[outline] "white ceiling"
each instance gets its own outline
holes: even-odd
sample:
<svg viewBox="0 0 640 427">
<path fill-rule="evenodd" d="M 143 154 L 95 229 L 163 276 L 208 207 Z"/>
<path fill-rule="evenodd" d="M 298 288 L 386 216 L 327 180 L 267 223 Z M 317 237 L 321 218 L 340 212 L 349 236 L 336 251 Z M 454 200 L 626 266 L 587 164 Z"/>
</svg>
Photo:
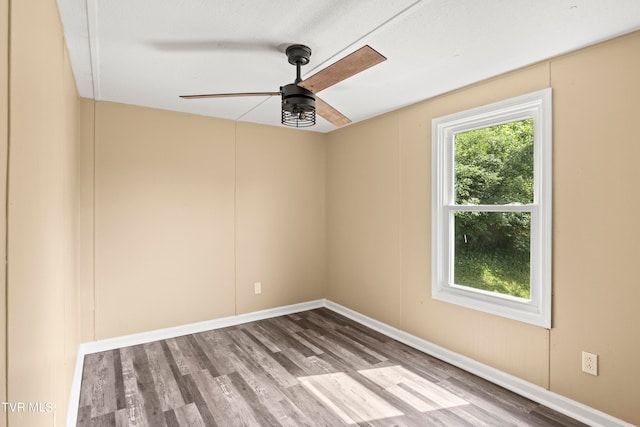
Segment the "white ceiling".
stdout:
<svg viewBox="0 0 640 427">
<path fill-rule="evenodd" d="M 311 62 L 303 68 L 303 79 L 368 43 L 388 60 L 319 93 L 322 98 L 355 122 L 363 120 L 544 59 L 640 29 L 640 0 L 249 0 L 58 0 L 71 59 L 80 95 L 89 98 L 265 124 L 280 125 L 280 97 L 260 97 L 184 100 L 178 95 L 209 93 L 278 91 L 280 86 L 294 81 L 295 69 L 283 54 L 287 44 L 302 43 L 312 47 Z M 311 130 L 326 132 L 335 127 L 320 118 Z"/>
</svg>

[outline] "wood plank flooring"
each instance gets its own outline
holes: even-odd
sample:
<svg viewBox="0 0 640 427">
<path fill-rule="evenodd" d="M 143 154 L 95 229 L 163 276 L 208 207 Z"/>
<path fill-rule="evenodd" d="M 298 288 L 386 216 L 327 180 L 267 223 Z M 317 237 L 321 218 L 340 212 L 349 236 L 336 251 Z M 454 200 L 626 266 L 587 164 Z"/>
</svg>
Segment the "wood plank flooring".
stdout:
<svg viewBox="0 0 640 427">
<path fill-rule="evenodd" d="M 323 308 L 300 313 L 85 356 L 77 426 L 197 427 L 222 426 L 431 426 L 579 426 L 583 424 L 391 339 L 327 309 Z"/>
</svg>

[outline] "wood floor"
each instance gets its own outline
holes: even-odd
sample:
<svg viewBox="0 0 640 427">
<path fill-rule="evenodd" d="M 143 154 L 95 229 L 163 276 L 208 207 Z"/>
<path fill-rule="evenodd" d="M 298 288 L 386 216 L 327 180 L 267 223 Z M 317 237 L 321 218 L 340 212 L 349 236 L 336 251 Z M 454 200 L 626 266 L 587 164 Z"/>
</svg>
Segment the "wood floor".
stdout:
<svg viewBox="0 0 640 427">
<path fill-rule="evenodd" d="M 314 310 L 156 342 L 87 355 L 85 359 L 77 426 L 148 426 L 152 427 L 201 426 L 344 426 L 578 426 L 583 424 L 402 344 L 322 307 Z"/>
</svg>

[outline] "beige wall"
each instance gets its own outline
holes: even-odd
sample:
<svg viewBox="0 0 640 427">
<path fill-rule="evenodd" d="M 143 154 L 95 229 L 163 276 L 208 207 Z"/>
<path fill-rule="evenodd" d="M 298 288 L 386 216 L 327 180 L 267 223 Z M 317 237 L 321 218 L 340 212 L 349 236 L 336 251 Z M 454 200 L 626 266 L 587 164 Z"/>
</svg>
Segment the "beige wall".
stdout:
<svg viewBox="0 0 640 427">
<path fill-rule="evenodd" d="M 638 187 L 640 183 L 640 137 L 638 133 L 638 120 L 640 113 L 640 32 L 551 62 L 551 83 L 554 90 L 554 183 L 554 328 L 551 332 L 550 373 L 551 389 L 640 426 L 640 370 L 637 365 L 640 348 L 640 281 L 637 270 L 640 253 L 640 229 L 638 225 L 640 206 Z M 578 366 L 582 349 L 599 354 L 600 376 L 594 377 L 582 374 Z"/>
<path fill-rule="evenodd" d="M 401 327 L 402 295 L 398 287 L 402 264 L 400 230 L 400 173 L 398 135 L 398 114 L 392 113 L 376 119 L 351 126 L 328 135 L 327 207 L 328 229 L 328 269 L 329 285 L 328 296 L 334 301 L 397 327 Z"/>
<path fill-rule="evenodd" d="M 237 127 L 236 191 L 236 308 L 237 314 L 322 298 L 326 295 L 325 194 L 325 172 L 326 150 L 323 134 L 238 122 Z M 254 295 L 254 282 L 262 283 L 262 294 Z"/>
<path fill-rule="evenodd" d="M 191 323 L 234 314 L 234 122 L 105 102 L 97 102 L 95 108 L 95 333 L 97 339 Z"/>
<path fill-rule="evenodd" d="M 640 344 L 637 338 L 640 313 L 634 306 L 640 295 L 635 265 L 640 254 L 640 228 L 634 226 L 640 206 L 636 188 L 640 180 L 640 146 L 635 125 L 640 114 L 640 56 L 640 32 L 496 78 L 329 134 L 328 139 L 328 225 L 329 281 L 328 298 L 464 355 L 632 423 L 639 423 L 640 372 L 636 367 Z M 548 87 L 554 88 L 554 266 L 553 329 L 547 330 L 430 299 L 431 223 L 431 122 L 433 118 Z M 593 377 L 580 372 L 581 350 L 600 354 L 600 376 Z"/>
<path fill-rule="evenodd" d="M 11 33 L 10 56 L 9 103 L 8 248 L 7 302 L 8 390 L 7 401 L 56 405 L 54 413 L 20 412 L 9 414 L 9 425 L 32 426 L 64 425 L 70 387 L 79 340 L 78 296 L 79 188 L 79 100 L 65 47 L 56 1 L 41 0 L 28 2 L 12 1 L 10 11 Z"/>
<path fill-rule="evenodd" d="M 95 149 L 93 161 L 87 146 L 85 161 L 94 163 L 85 167 L 84 177 L 95 175 L 94 189 L 87 184 L 82 193 L 90 208 L 91 197 L 95 198 L 95 257 L 86 261 L 95 265 L 94 290 L 90 281 L 83 283 L 85 304 L 95 299 L 95 338 L 99 339 L 179 325 L 315 299 L 324 296 L 325 246 L 324 204 L 325 200 L 325 151 L 323 135 L 98 101 L 95 105 Z M 91 101 L 83 101 L 86 108 L 84 134 L 91 136 Z M 253 282 L 262 282 L 263 294 L 253 295 Z M 91 247 L 90 236 L 82 236 L 87 247 Z M 89 229 L 91 220 L 88 214 L 86 224 Z M 87 281 L 92 273 L 87 266 Z"/>
</svg>

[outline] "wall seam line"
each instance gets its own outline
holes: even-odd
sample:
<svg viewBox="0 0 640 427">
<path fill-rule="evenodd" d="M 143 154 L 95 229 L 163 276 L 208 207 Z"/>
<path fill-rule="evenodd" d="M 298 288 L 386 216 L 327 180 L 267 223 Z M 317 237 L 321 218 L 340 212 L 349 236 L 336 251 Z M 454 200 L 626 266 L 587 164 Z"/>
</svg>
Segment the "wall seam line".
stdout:
<svg viewBox="0 0 640 427">
<path fill-rule="evenodd" d="M 551 391 L 551 328 L 549 328 L 547 332 L 547 354 L 548 358 L 547 363 L 547 389 Z M 548 86 L 552 89 L 552 61 L 548 61 Z M 551 301 L 551 309 L 553 314 L 553 280 L 552 278 L 551 290 L 552 294 Z M 551 196 L 552 200 L 552 207 L 553 205 L 553 180 L 552 183 L 552 192 Z M 552 145 L 553 143 L 553 116 L 552 118 Z M 553 211 L 551 214 L 551 221 L 553 225 Z M 553 316 L 552 314 L 551 325 L 553 328 Z M 551 233 L 552 237 L 552 246 L 553 244 L 553 229 Z M 553 250 L 552 248 L 552 258 L 551 262 L 553 263 Z M 551 109 L 553 115 L 553 104 Z M 553 145 L 551 149 L 553 153 Z M 553 270 L 553 264 L 552 265 L 552 272 Z M 553 97 L 552 100 L 553 103 Z M 552 172 L 553 175 L 553 169 Z"/>
<path fill-rule="evenodd" d="M 403 165 L 402 134 L 401 117 L 398 113 L 397 118 L 397 131 L 396 136 L 397 140 L 398 160 L 398 176 L 399 216 L 398 221 L 399 265 L 400 304 L 399 323 L 400 327 L 404 327 L 404 292 L 405 288 L 404 277 L 404 250 L 403 252 L 404 244 L 403 234 L 404 216 L 403 172 Z"/>
<path fill-rule="evenodd" d="M 11 91 L 11 24 L 12 0 L 7 0 L 7 71 L 7 80 L 5 83 L 7 92 L 6 106 L 7 110 L 6 125 L 6 155 L 5 186 L 5 225 L 5 236 L 4 240 L 5 250 L 5 266 L 4 277 L 5 285 L 4 289 L 5 307 L 4 342 L 5 340 L 4 357 L 4 368 L 5 380 L 3 386 L 5 399 L 9 402 L 9 195 L 10 183 L 9 181 L 11 137 L 11 111 L 10 107 Z M 8 426 L 8 414 L 5 410 L 3 417 L 4 425 Z"/>
<path fill-rule="evenodd" d="M 233 236 L 234 258 L 234 277 L 233 281 L 234 291 L 234 314 L 238 316 L 237 287 L 238 289 L 237 276 L 237 256 L 238 252 L 237 247 L 238 244 L 237 239 L 237 224 L 238 220 L 237 205 L 238 207 L 237 198 L 238 184 L 237 180 L 238 176 L 237 169 L 238 169 L 237 154 L 238 139 L 237 135 L 238 131 L 237 127 L 238 125 L 237 119 L 234 123 L 234 133 L 233 137 L 234 149 L 234 189 L 233 196 L 234 200 L 233 205 Z"/>
<path fill-rule="evenodd" d="M 92 298 L 93 302 L 92 311 L 92 339 L 95 340 L 97 335 L 96 318 L 96 150 L 97 128 L 97 116 L 96 112 L 97 106 L 97 101 L 92 100 L 93 131 L 92 150 L 92 222 L 91 226 L 92 236 L 92 240 L 91 244 L 92 250 Z"/>
</svg>

